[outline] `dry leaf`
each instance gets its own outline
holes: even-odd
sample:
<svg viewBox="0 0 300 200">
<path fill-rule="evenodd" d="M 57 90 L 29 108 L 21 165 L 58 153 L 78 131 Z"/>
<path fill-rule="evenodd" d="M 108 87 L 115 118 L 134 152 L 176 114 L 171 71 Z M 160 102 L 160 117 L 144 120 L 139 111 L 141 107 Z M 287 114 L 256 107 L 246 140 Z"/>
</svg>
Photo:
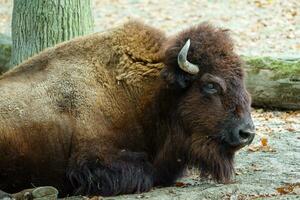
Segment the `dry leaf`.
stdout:
<svg viewBox="0 0 300 200">
<path fill-rule="evenodd" d="M 176 182 L 175 185 L 175 187 L 187 187 L 189 184 L 181 182 Z"/>
<path fill-rule="evenodd" d="M 300 183 L 294 183 L 292 184 L 288 184 L 284 186 L 277 188 L 276 187 L 277 192 L 281 194 L 281 195 L 286 194 L 299 192 L 300 187 Z"/>
<path fill-rule="evenodd" d="M 291 127 L 287 127 L 286 130 L 288 130 L 290 132 L 295 132 L 296 130 L 295 129 Z"/>
<path fill-rule="evenodd" d="M 268 140 L 266 136 L 262 136 L 261 139 L 261 145 L 263 146 L 267 146 L 268 144 Z"/>
<path fill-rule="evenodd" d="M 249 146 L 248 149 L 248 151 L 255 152 L 259 150 L 259 146 Z"/>
<path fill-rule="evenodd" d="M 237 171 L 236 170 L 235 175 L 241 175 L 242 173 Z"/>
<path fill-rule="evenodd" d="M 259 151 L 266 152 L 275 152 L 277 151 L 273 149 L 269 146 L 265 146 L 259 145 L 255 146 L 253 145 L 248 147 L 248 151 L 255 152 Z"/>
</svg>

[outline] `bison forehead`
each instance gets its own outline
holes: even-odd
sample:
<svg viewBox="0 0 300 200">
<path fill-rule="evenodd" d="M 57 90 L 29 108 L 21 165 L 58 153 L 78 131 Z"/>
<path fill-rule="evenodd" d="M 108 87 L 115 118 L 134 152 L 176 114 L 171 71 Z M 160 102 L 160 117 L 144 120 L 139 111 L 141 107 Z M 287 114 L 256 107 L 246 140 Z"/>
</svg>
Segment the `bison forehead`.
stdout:
<svg viewBox="0 0 300 200">
<path fill-rule="evenodd" d="M 168 40 L 165 50 L 165 58 L 164 63 L 169 66 L 177 66 L 177 57 L 179 52 L 184 45 L 187 40 L 190 39 L 191 43 L 187 58 L 191 62 L 198 65 L 200 68 L 200 72 L 208 72 L 220 74 L 231 77 L 229 76 L 235 75 L 242 76 L 243 72 L 242 73 L 241 67 L 242 63 L 239 57 L 234 52 L 234 48 L 232 40 L 229 36 L 228 31 L 222 29 L 216 28 L 212 26 L 207 23 L 202 23 L 202 24 L 183 31 L 174 37 Z"/>
</svg>

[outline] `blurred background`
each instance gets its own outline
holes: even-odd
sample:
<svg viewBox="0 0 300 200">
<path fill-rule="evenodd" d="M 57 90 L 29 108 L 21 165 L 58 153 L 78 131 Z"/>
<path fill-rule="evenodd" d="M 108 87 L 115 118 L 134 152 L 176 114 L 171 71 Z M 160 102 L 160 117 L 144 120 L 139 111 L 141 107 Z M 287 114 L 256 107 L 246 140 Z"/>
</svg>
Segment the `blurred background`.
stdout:
<svg viewBox="0 0 300 200">
<path fill-rule="evenodd" d="M 101 0 L 92 0 L 92 9 L 94 17 L 95 31 L 101 31 L 110 28 L 123 21 L 129 18 L 137 18 L 142 20 L 149 24 L 165 30 L 169 35 L 191 25 L 206 21 L 210 22 L 217 26 L 223 27 L 230 30 L 233 37 L 236 43 L 236 48 L 239 53 L 245 55 L 260 55 L 276 57 L 299 57 L 300 51 L 300 0 L 198 0 Z M 0 0 L 0 33 L 10 34 L 11 28 L 12 0 Z"/>
</svg>

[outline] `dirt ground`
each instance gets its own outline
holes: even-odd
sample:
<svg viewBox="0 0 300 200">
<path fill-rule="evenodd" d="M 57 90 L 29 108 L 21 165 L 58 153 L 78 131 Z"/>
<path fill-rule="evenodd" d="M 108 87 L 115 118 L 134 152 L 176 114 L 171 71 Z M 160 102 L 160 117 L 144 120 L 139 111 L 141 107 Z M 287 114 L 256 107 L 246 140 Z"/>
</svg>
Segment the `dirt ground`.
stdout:
<svg viewBox="0 0 300 200">
<path fill-rule="evenodd" d="M 138 18 L 171 34 L 191 25 L 204 21 L 208 21 L 216 25 L 230 30 L 233 38 L 236 43 L 236 48 L 239 53 L 245 55 L 252 55 L 284 57 L 300 57 L 300 0 L 242 0 L 230 0 L 226 1 L 216 0 L 139 0 L 92 0 L 95 20 L 95 31 L 101 31 L 114 26 L 121 22 L 130 18 Z M 228 199 L 232 200 L 249 199 L 300 199 L 300 111 L 293 112 L 266 111 L 259 109 L 254 109 L 253 115 L 257 131 L 257 135 L 252 145 L 241 150 L 236 157 L 236 175 L 232 183 L 227 185 L 217 184 L 207 180 L 201 180 L 196 172 L 191 172 L 173 187 L 165 188 L 157 188 L 148 193 L 115 197 L 106 199 L 208 199 Z M 12 7 L 11 0 L 0 0 L 0 32 L 10 34 L 10 26 Z"/>
</svg>

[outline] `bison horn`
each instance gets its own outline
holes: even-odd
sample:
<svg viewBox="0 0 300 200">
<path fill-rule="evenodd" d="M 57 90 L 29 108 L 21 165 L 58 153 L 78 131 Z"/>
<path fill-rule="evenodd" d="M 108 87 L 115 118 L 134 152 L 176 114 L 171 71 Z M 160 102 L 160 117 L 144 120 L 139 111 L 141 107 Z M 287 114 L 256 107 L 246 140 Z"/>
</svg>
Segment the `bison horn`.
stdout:
<svg viewBox="0 0 300 200">
<path fill-rule="evenodd" d="M 190 39 L 187 40 L 187 41 L 180 51 L 177 58 L 178 64 L 180 68 L 186 72 L 194 75 L 198 73 L 199 71 L 199 67 L 197 65 L 190 63 L 187 59 L 187 55 L 190 45 Z"/>
</svg>

